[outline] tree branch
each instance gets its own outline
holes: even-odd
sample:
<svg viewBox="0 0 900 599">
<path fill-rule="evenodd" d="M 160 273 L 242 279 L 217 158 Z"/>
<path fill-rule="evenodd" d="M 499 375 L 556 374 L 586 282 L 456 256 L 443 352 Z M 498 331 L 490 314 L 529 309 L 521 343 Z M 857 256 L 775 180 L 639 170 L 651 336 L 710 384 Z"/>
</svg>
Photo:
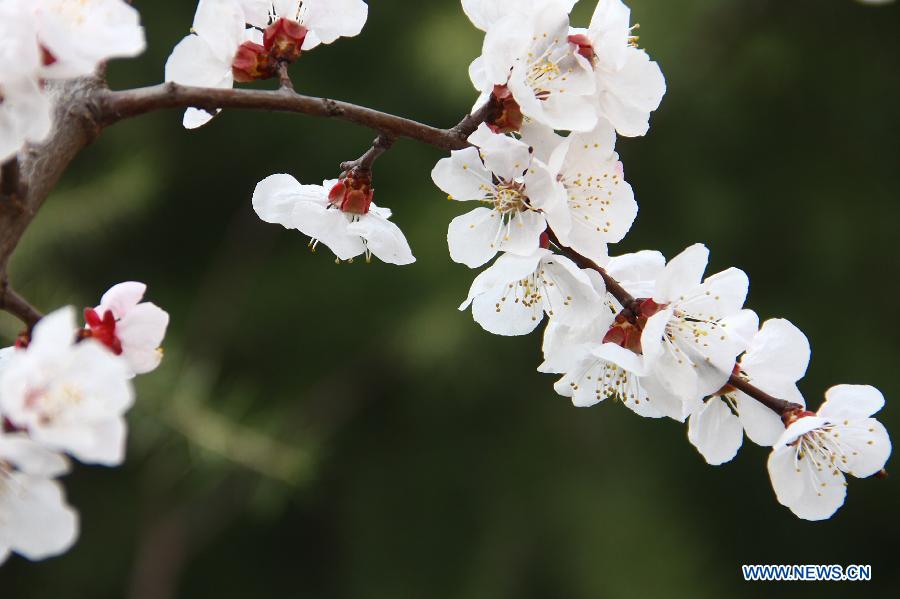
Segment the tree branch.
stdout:
<svg viewBox="0 0 900 599">
<path fill-rule="evenodd" d="M 465 132 L 472 124 L 467 120 L 451 129 L 439 129 L 416 121 L 341 101 L 302 95 L 285 88 L 276 91 L 244 89 L 220 89 L 191 87 L 168 83 L 155 86 L 125 91 L 100 91 L 96 99 L 100 110 L 102 126 L 109 126 L 121 120 L 162 109 L 193 107 L 213 112 L 217 109 L 251 109 L 297 113 L 320 117 L 339 119 L 364 126 L 394 138 L 409 138 L 447 151 L 467 147 Z"/>
<path fill-rule="evenodd" d="M 32 306 L 19 294 L 9 287 L 7 279 L 4 277 L 0 283 L 0 309 L 6 311 L 20 319 L 27 326 L 30 331 L 37 323 L 43 317 L 42 313 Z"/>
</svg>

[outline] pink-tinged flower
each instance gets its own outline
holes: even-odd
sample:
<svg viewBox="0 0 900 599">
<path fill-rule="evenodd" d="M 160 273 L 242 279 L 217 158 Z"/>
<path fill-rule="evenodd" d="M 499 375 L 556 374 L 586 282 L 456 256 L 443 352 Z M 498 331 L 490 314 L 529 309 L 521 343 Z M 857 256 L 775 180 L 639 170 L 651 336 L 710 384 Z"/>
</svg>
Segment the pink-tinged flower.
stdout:
<svg viewBox="0 0 900 599">
<path fill-rule="evenodd" d="M 6 360 L 0 379 L 0 411 L 16 428 L 26 431 L 32 439 L 50 448 L 68 453 L 80 461 L 111 466 L 121 464 L 125 453 L 126 424 L 123 416 L 133 403 L 134 395 L 127 364 L 91 338 L 75 344 L 76 330 L 74 310 L 69 307 L 58 310 L 42 319 L 35 327 L 27 349 L 16 349 Z"/>
<path fill-rule="evenodd" d="M 726 385 L 716 394 L 711 397 L 689 417 L 688 438 L 710 465 L 718 465 L 732 460 L 742 444 L 744 433 L 753 442 L 762 446 L 772 446 L 785 430 L 780 415 L 730 385 Z M 809 342 L 803 333 L 787 320 L 774 319 L 765 322 L 736 366 L 734 374 L 772 396 L 802 405 L 804 402 L 796 384 L 805 374 L 810 356 Z"/>
<path fill-rule="evenodd" d="M 830 518 L 844 503 L 847 485 L 845 473 L 863 479 L 883 470 L 891 451 L 891 442 L 885 427 L 872 416 L 884 406 L 884 396 L 875 387 L 855 385 L 838 385 L 826 391 L 825 400 L 816 413 L 804 412 L 787 415 L 788 427 L 774 445 L 768 461 L 768 470 L 778 501 L 802 519 L 815 521 Z"/>
<path fill-rule="evenodd" d="M 75 511 L 67 505 L 61 485 L 53 479 L 68 472 L 68 463 L 65 458 L 33 441 L 23 434 L 6 434 L 0 426 L 0 565 L 14 552 L 30 560 L 40 560 L 63 553 L 71 547 L 78 535 L 78 517 Z"/>
<path fill-rule="evenodd" d="M 415 259 L 401 230 L 390 219 L 392 211 L 374 204 L 370 178 L 364 175 L 352 174 L 344 179 L 326 181 L 321 185 L 303 185 L 289 175 L 280 174 L 270 176 L 258 184 L 253 195 L 253 207 L 263 221 L 298 230 L 311 238 L 310 247 L 315 248 L 320 243 L 326 245 L 339 260 L 350 260 L 363 254 L 368 262 L 372 255 L 387 263 L 405 265 L 413 263 Z"/>
<path fill-rule="evenodd" d="M 146 293 L 146 285 L 138 282 L 126 282 L 115 285 L 103 295 L 99 307 L 85 309 L 86 335 L 100 342 L 125 361 L 133 375 L 144 374 L 154 370 L 160 365 L 163 355 L 161 348 L 169 322 L 169 314 L 152 303 L 141 301 Z"/>
</svg>

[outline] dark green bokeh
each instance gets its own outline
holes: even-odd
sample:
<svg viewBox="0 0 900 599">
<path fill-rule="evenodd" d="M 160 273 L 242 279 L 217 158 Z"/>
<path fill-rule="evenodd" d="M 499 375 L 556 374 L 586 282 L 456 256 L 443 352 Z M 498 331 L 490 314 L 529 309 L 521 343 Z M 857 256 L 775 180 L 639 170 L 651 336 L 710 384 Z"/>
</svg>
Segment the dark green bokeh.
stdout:
<svg viewBox="0 0 900 599">
<path fill-rule="evenodd" d="M 308 183 L 336 176 L 338 163 L 362 154 L 373 134 L 350 125 L 291 115 L 228 111 L 203 130 L 185 133 L 175 112 L 154 114 L 112 128 L 78 159 L 24 240 L 11 273 L 18 288 L 43 307 L 92 305 L 107 285 L 132 278 L 150 283 L 150 298 L 173 313 L 166 360 L 161 370 L 140 380 L 127 466 L 114 470 L 80 467 L 64 481 L 84 527 L 78 545 L 65 556 L 35 565 L 16 558 L 0 570 L 0 595 L 12 598 L 434 597 L 441 598 L 749 597 L 764 593 L 898 596 L 898 479 L 851 481 L 847 503 L 830 522 L 800 522 L 774 500 L 765 469 L 766 451 L 748 443 L 734 462 L 715 469 L 704 464 L 677 423 L 645 420 L 611 403 L 580 411 L 552 393 L 552 378 L 537 374 L 541 338 L 493 338 L 456 309 L 474 275 L 446 255 L 445 225 L 466 208 L 447 202 L 428 177 L 441 152 L 404 141 L 377 163 L 378 202 L 392 208 L 419 260 L 414 266 L 335 265 L 325 250 L 310 255 L 302 236 L 259 222 L 248 201 L 257 180 L 285 171 Z M 900 7 L 872 8 L 847 0 L 632 0 L 642 44 L 663 67 L 670 89 L 647 138 L 620 141 L 619 148 L 642 209 L 636 225 L 617 253 L 655 247 L 670 256 L 698 240 L 711 247 L 713 271 L 736 264 L 751 275 L 750 305 L 764 318 L 786 316 L 809 334 L 813 363 L 801 387 L 814 407 L 826 387 L 839 383 L 873 383 L 889 398 L 880 418 L 895 435 L 900 431 L 898 261 Z M 361 36 L 310 52 L 292 70 L 299 91 L 345 99 L 443 126 L 454 124 L 475 99 L 465 71 L 481 41 L 454 1 L 372 0 L 370 21 Z M 191 24 L 194 2 L 138 2 L 148 31 L 149 51 L 137 60 L 113 64 L 111 82 L 118 88 L 158 83 L 167 54 Z M 741 563 L 873 564 L 873 583 L 762 585 L 742 582 Z M 585 24 L 594 5 L 584 0 L 574 17 Z M 8 342 L 17 324 L 3 316 L 0 333 Z"/>
</svg>

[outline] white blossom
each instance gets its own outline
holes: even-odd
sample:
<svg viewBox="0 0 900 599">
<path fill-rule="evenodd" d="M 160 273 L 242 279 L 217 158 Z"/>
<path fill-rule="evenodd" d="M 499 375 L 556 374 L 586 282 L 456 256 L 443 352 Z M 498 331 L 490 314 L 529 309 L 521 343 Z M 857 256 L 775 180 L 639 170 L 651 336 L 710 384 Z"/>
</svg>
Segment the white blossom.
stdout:
<svg viewBox="0 0 900 599">
<path fill-rule="evenodd" d="M 88 327 L 94 338 L 105 345 L 126 362 L 131 373 L 135 375 L 147 373 L 157 369 L 164 354 L 160 348 L 169 322 L 169 315 L 151 302 L 141 302 L 146 292 L 146 285 L 138 282 L 126 282 L 115 285 L 102 296 L 100 306 L 85 311 Z"/>
<path fill-rule="evenodd" d="M 245 14 L 237 0 L 200 0 L 195 15 L 191 33 L 175 46 L 165 65 L 165 80 L 183 85 L 228 89 L 234 85 L 233 66 L 236 53 L 243 42 L 249 40 L 262 44 L 262 33 L 254 29 L 245 29 Z M 214 116 L 204 110 L 189 107 L 184 114 L 183 127 L 190 129 L 198 128 L 211 120 Z"/>
<path fill-rule="evenodd" d="M 68 78 L 91 75 L 101 63 L 110 59 L 138 56 L 145 48 L 145 37 L 138 12 L 124 0 L 34 0 L 33 5 L 36 17 L 37 34 L 41 44 L 49 55 L 41 72 L 44 78 Z"/>
<path fill-rule="evenodd" d="M 54 479 L 68 471 L 68 463 L 63 457 L 36 443 L 23 434 L 6 434 L 0 426 L 0 565 L 6 560 L 12 551 L 32 560 L 40 560 L 63 553 L 71 547 L 78 535 L 78 518 L 73 509 L 66 504 L 62 488 Z"/>
<path fill-rule="evenodd" d="M 545 312 L 552 320 L 575 325 L 587 321 L 602 305 L 601 299 L 593 287 L 591 279 L 568 258 L 555 254 L 548 249 L 541 248 L 529 256 L 502 254 L 493 265 L 475 278 L 465 302 L 460 306 L 460 310 L 466 310 L 471 305 L 474 319 L 488 332 L 501 335 L 523 335 L 532 332 L 543 319 Z"/>
<path fill-rule="evenodd" d="M 116 466 L 124 460 L 126 427 L 123 415 L 133 404 L 134 396 L 126 363 L 112 354 L 98 342 L 89 339 L 75 344 L 76 325 L 73 308 L 63 308 L 43 318 L 35 327 L 27 349 L 17 350 L 10 355 L 0 378 L 0 411 L 18 428 L 25 430 L 35 441 L 54 449 L 67 452 L 82 462 Z"/>
<path fill-rule="evenodd" d="M 689 417 L 688 438 L 710 465 L 718 465 L 733 459 L 740 447 L 745 432 L 750 441 L 762 446 L 772 446 L 785 430 L 780 415 L 727 384 L 719 393 L 710 398 Z M 802 405 L 803 400 L 796 383 L 805 375 L 810 355 L 810 345 L 804 334 L 787 320 L 774 319 L 765 322 L 748 349 L 737 364 L 736 375 L 774 397 Z"/>
<path fill-rule="evenodd" d="M 590 131 L 596 125 L 597 116 L 593 101 L 596 84 L 592 66 L 588 59 L 579 54 L 577 45 L 569 42 L 569 20 L 567 10 L 559 2 L 537 2 L 534 12 L 514 10 L 490 25 L 486 34 L 481 55 L 469 66 L 470 78 L 481 95 L 475 105 L 476 110 L 482 106 L 498 85 L 509 89 L 524 115 L 555 129 L 578 131 Z"/>
<path fill-rule="evenodd" d="M 569 39 L 580 44 L 581 53 L 591 61 L 595 72 L 596 88 L 595 101 L 599 115 L 612 123 L 621 136 L 640 136 L 648 132 L 650 113 L 658 108 L 666 90 L 666 83 L 658 64 L 650 60 L 646 52 L 636 47 L 636 39 L 631 35 L 630 10 L 619 0 L 599 0 L 588 29 L 573 29 Z"/>
<path fill-rule="evenodd" d="M 632 188 L 624 179 L 624 169 L 614 148 L 616 139 L 614 130 L 607 120 L 601 119 L 593 131 L 586 133 L 573 133 L 563 139 L 548 128 L 533 124 L 527 125 L 522 129 L 523 141 L 532 145 L 538 158 L 547 161 L 550 171 L 565 188 L 568 210 L 571 216 L 571 229 L 568 234 L 558 234 L 561 242 L 582 255 L 598 263 L 604 263 L 608 257 L 607 244 L 620 242 L 630 229 L 638 213 L 638 206 Z"/>
<path fill-rule="evenodd" d="M 465 202 L 472 201 L 487 204 L 453 220 L 449 226 L 448 241 L 451 258 L 474 269 L 484 264 L 500 251 L 525 256 L 531 255 L 539 248 L 540 236 L 549 224 L 558 235 L 565 236 L 572 227 L 565 200 L 565 190 L 545 164 L 535 158 L 528 145 L 510 137 L 492 133 L 486 124 L 482 124 L 468 140 L 476 146 L 452 152 L 451 157 L 442 159 L 433 169 L 432 179 L 452 200 Z"/>
<path fill-rule="evenodd" d="M 311 238 L 311 247 L 315 248 L 320 243 L 325 244 L 341 260 L 349 260 L 364 254 L 368 260 L 372 254 L 384 262 L 399 265 L 412 264 L 415 259 L 401 230 L 389 220 L 391 213 L 389 209 L 376 206 L 371 200 L 371 194 L 362 201 L 362 205 L 343 206 L 329 198 L 335 191 L 338 180 L 325 181 L 322 185 L 303 185 L 290 175 L 278 174 L 267 178 L 258 184 L 253 195 L 253 207 L 263 221 L 281 225 L 289 229 L 296 229 Z"/>
<path fill-rule="evenodd" d="M 275 0 L 271 2 L 261 2 L 257 0 L 241 0 L 247 13 L 247 22 L 255 26 L 264 28 L 269 24 L 280 18 L 296 21 L 308 31 L 302 45 L 302 51 L 310 50 L 321 44 L 330 44 L 342 37 L 353 37 L 361 32 L 367 20 L 368 14 L 368 5 L 362 0 Z"/>
<path fill-rule="evenodd" d="M 872 476 L 882 470 L 891 452 L 891 443 L 887 432 L 882 424 L 871 417 L 884 406 L 884 397 L 874 386 L 840 385 L 827 390 L 825 401 L 816 413 L 807 412 L 797 415 L 775 444 L 768 461 L 768 470 L 778 501 L 804 520 L 822 520 L 831 517 L 844 502 L 846 494 L 845 473 L 860 478 Z"/>
</svg>

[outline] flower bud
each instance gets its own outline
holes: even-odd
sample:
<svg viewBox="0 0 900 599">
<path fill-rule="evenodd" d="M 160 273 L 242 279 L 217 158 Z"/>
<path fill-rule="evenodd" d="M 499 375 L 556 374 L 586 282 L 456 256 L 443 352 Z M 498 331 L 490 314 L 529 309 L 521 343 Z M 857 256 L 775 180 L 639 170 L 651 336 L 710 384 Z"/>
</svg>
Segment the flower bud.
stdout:
<svg viewBox="0 0 900 599">
<path fill-rule="evenodd" d="M 374 191 L 371 185 L 371 175 L 352 172 L 340 180 L 334 185 L 329 194 L 329 201 L 343 212 L 362 215 L 368 213 L 374 197 Z"/>
<path fill-rule="evenodd" d="M 235 81 L 244 83 L 262 79 L 266 79 L 274 75 L 275 70 L 273 61 L 264 47 L 251 41 L 245 41 L 238 49 L 233 62 L 232 70 Z"/>
<path fill-rule="evenodd" d="M 264 47 L 270 54 L 273 61 L 279 61 L 291 63 L 298 59 L 308 30 L 297 22 L 286 18 L 280 18 L 266 29 L 264 33 Z"/>
<path fill-rule="evenodd" d="M 523 122 L 523 115 L 519 106 L 508 87 L 504 85 L 495 85 L 492 94 L 492 99 L 498 106 L 498 116 L 487 123 L 490 129 L 495 133 L 507 133 L 516 132 L 521 129 Z"/>
</svg>

